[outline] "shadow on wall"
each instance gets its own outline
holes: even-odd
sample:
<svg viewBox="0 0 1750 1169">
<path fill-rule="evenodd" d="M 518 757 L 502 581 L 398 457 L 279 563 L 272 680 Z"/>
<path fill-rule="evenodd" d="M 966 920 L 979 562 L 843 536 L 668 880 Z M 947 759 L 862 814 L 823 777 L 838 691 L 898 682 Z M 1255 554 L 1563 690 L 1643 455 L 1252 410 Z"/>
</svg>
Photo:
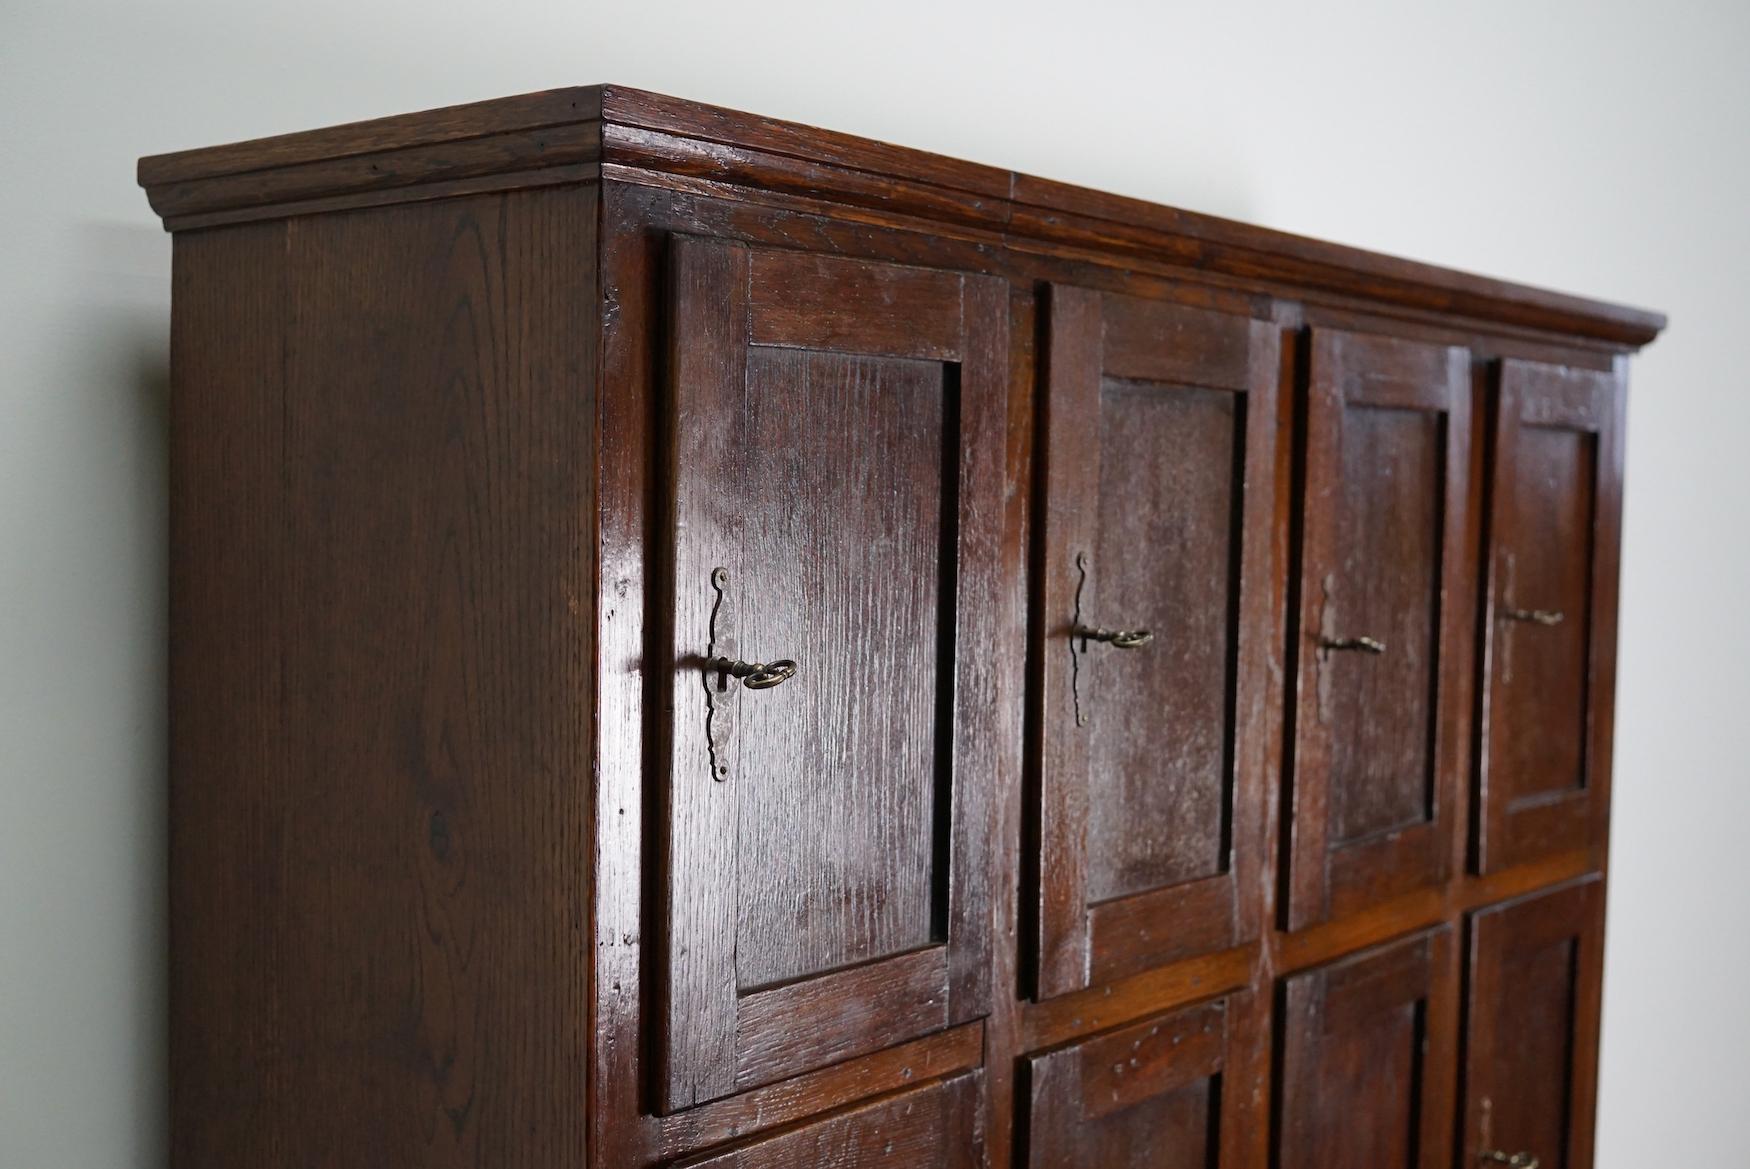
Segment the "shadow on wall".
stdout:
<svg viewBox="0 0 1750 1169">
<path fill-rule="evenodd" d="M 4 387 L 6 432 L 0 434 L 0 519 L 6 549 L 0 585 L 0 783 L 14 827 L 0 830 L 0 920 L 9 943 L 0 955 L 0 1032 L 0 1165 L 67 1166 L 68 1133 L 107 1167 L 164 1165 L 167 791 L 166 672 L 168 362 L 170 247 L 156 227 L 91 220 L 26 242 L 39 282 L 5 322 L 11 384 Z M 94 1112 L 85 1107 L 94 1084 L 115 1083 L 118 1058 L 128 1068 L 129 1097 Z"/>
</svg>

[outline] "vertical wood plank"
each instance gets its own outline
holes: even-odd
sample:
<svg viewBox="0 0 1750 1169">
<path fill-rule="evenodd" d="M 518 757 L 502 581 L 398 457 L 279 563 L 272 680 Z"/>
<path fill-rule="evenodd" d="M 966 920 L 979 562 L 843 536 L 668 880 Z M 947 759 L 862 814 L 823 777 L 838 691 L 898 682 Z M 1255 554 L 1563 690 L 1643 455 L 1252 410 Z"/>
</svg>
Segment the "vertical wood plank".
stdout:
<svg viewBox="0 0 1750 1169">
<path fill-rule="evenodd" d="M 712 683 L 703 666 L 717 594 L 710 583 L 714 569 L 734 561 L 724 598 L 739 632 L 742 597 L 751 583 L 740 580 L 740 517 L 731 494 L 717 489 L 738 475 L 747 362 L 749 260 L 744 247 L 679 237 L 671 243 L 670 392 L 674 417 L 673 509 L 674 633 L 670 663 L 673 679 L 667 862 L 661 867 L 668 879 L 665 1108 L 674 1110 L 729 1093 L 735 1084 L 738 783 L 746 782 L 732 763 L 724 726 L 726 758 L 718 758 L 709 741 L 704 687 Z M 712 701 L 726 714 L 741 697 L 737 686 Z M 717 648 L 733 657 L 738 646 Z"/>
<path fill-rule="evenodd" d="M 954 639 L 953 757 L 950 776 L 952 808 L 948 919 L 950 1022 L 965 1021 L 989 1013 L 991 1002 L 992 898 L 1001 877 L 994 869 L 997 795 L 1001 782 L 1003 673 L 990 649 L 1000 642 L 999 616 L 1005 569 L 1014 567 L 1005 554 L 1008 415 L 1009 304 L 1007 283 L 998 278 L 967 276 L 962 279 L 962 356 L 958 406 L 960 415 L 958 552 Z"/>
<path fill-rule="evenodd" d="M 1099 466 L 1098 427 L 1101 376 L 1102 298 L 1099 292 L 1055 284 L 1050 288 L 1046 394 L 1041 415 L 1041 482 L 1045 484 L 1038 518 L 1042 593 L 1034 640 L 1038 674 L 1035 715 L 1041 808 L 1039 857 L 1052 860 L 1038 872 L 1038 992 L 1042 997 L 1066 993 L 1089 985 L 1090 951 L 1087 927 L 1087 743 L 1078 718 L 1078 645 L 1072 637 L 1078 602 L 1085 610 L 1094 604 L 1096 577 L 1091 560 Z"/>
<path fill-rule="evenodd" d="M 283 673 L 263 666 L 284 659 L 289 549 L 280 521 L 287 508 L 284 468 L 285 331 L 289 323 L 284 224 L 264 224 L 177 237 L 174 254 L 171 357 L 174 380 L 170 433 L 169 819 L 171 1156 L 175 1163 L 201 1169 L 280 1160 L 286 1147 L 271 1103 L 291 1093 L 286 1062 L 264 1057 L 281 1043 L 281 992 L 273 973 L 284 968 L 285 936 L 273 914 L 298 874 L 287 870 L 285 797 L 294 785 L 286 761 Z"/>
</svg>

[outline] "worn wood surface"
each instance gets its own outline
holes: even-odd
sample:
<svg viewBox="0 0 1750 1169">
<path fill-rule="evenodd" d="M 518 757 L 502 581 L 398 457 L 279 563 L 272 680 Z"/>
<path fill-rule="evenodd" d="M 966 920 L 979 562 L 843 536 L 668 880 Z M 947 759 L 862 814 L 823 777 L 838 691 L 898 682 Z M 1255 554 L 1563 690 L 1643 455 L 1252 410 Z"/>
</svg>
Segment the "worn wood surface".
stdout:
<svg viewBox="0 0 1750 1169">
<path fill-rule="evenodd" d="M 1007 291 L 987 278 L 682 238 L 670 244 L 673 634 L 667 865 L 668 929 L 665 1107 L 672 1111 L 878 1048 L 989 1011 L 990 722 L 988 638 L 1004 436 Z M 707 662 L 716 657 L 797 661 L 797 676 L 770 690 L 750 690 Z"/>
<path fill-rule="evenodd" d="M 1608 782 L 1609 702 L 1599 697 L 1613 693 L 1618 548 L 1620 543 L 1622 458 L 1617 375 L 1520 361 L 1502 362 L 1493 415 L 1492 471 L 1480 638 L 1484 667 L 1479 680 L 1476 863 L 1485 872 L 1559 851 L 1593 845 L 1603 834 L 1601 787 Z"/>
<path fill-rule="evenodd" d="M 1035 635 L 1039 856 L 1028 860 L 1037 885 L 1039 995 L 1059 994 L 1167 962 L 1227 948 L 1255 936 L 1267 788 L 1268 682 L 1280 637 L 1280 614 L 1272 605 L 1270 540 L 1281 330 L 1266 321 L 1054 285 L 1044 397 L 1040 609 Z M 1078 629 L 1149 631 L 1151 642 L 1129 650 L 1076 634 Z"/>
<path fill-rule="evenodd" d="M 1262 1169 L 1267 1119 L 1258 1109 L 1264 1065 L 1252 1043 L 1259 1019 L 1253 994 L 1243 991 L 1160 1015 L 1029 1060 L 1028 1165 L 1037 1169 L 1147 1169 L 1161 1164 Z"/>
<path fill-rule="evenodd" d="M 1290 642 L 1297 661 L 1288 829 L 1292 841 L 1285 923 L 1296 930 L 1447 879 L 1466 755 L 1471 567 L 1468 476 L 1471 429 L 1469 362 L 1461 350 L 1351 334 L 1315 332 L 1311 340 L 1301 501 L 1298 623 Z"/>
<path fill-rule="evenodd" d="M 1534 1156 L 1545 1169 L 1590 1165 L 1592 1159 L 1603 898 L 1600 881 L 1590 878 L 1485 909 L 1472 916 L 1465 1057 L 1462 1159 L 1473 1164 L 1492 1151 Z"/>
<path fill-rule="evenodd" d="M 1450 1166 L 1458 1017 L 1456 944 L 1451 927 L 1445 927 L 1290 977 L 1284 988 L 1278 1079 L 1281 1096 L 1276 1158 L 1281 1169 L 1327 1169 L 1332 1166 L 1402 1166 L 1412 1169 Z"/>
</svg>

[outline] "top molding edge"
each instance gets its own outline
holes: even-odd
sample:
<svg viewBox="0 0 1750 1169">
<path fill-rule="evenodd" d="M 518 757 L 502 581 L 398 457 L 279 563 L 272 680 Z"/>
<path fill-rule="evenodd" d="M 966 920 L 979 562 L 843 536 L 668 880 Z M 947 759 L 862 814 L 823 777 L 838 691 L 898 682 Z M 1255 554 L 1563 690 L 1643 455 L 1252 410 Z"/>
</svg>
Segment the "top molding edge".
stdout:
<svg viewBox="0 0 1750 1169">
<path fill-rule="evenodd" d="M 989 230 L 1004 236 L 1283 284 L 1639 348 L 1654 339 L 1667 323 L 1660 313 L 1512 283 L 1038 178 L 867 139 L 612 85 L 560 89 L 201 149 L 141 158 L 137 178 L 169 231 L 480 190 L 595 178 L 602 164 L 801 195 Z"/>
</svg>

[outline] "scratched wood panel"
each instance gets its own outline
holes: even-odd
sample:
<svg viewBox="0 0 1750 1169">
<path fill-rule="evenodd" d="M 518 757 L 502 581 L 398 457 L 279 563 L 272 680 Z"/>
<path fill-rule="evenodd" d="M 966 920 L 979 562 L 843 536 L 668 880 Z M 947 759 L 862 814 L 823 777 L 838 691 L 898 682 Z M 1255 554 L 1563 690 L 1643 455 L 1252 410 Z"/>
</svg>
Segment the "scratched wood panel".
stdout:
<svg viewBox="0 0 1750 1169">
<path fill-rule="evenodd" d="M 687 1160 L 676 1169 L 973 1169 L 982 1163 L 983 1131 L 977 1100 L 982 1073 L 976 1071 L 859 1106 L 833 1116 L 730 1149 Z"/>
<path fill-rule="evenodd" d="M 1338 555 L 1328 567 L 1346 587 L 1329 598 L 1326 614 L 1334 629 L 1365 631 L 1387 645 L 1385 654 L 1332 656 L 1326 669 L 1319 710 L 1328 713 L 1331 753 L 1333 846 L 1426 821 L 1432 817 L 1435 671 L 1438 667 L 1442 509 L 1445 494 L 1442 418 L 1430 412 L 1359 405 L 1346 408 L 1341 419 L 1341 496 L 1338 515 Z"/>
<path fill-rule="evenodd" d="M 1450 1166 L 1456 1065 L 1457 967 L 1451 927 L 1443 926 L 1286 979 L 1278 1040 L 1279 1121 L 1275 1139 L 1279 1169 L 1328 1169 L 1332 1166 L 1392 1165 L 1415 1169 L 1446 1169 Z"/>
<path fill-rule="evenodd" d="M 1162 1165 L 1262 1169 L 1263 1142 L 1253 1138 L 1264 1128 L 1259 1108 L 1265 1064 L 1258 1056 L 1263 1022 L 1252 993 L 1244 992 L 1164 1013 L 1030 1059 L 1027 1144 L 1029 1169 L 1150 1169 Z"/>
<path fill-rule="evenodd" d="M 1082 698 L 1089 722 L 1089 896 L 1102 901 L 1218 873 L 1225 864 L 1231 662 L 1229 632 L 1238 591 L 1235 539 L 1236 462 L 1243 462 L 1240 405 L 1234 394 L 1215 390 L 1179 389 L 1108 379 L 1103 387 L 1099 423 L 1102 451 L 1093 560 L 1099 571 L 1100 621 L 1155 631 L 1156 644 L 1133 652 L 1111 652 L 1087 663 Z"/>
</svg>

